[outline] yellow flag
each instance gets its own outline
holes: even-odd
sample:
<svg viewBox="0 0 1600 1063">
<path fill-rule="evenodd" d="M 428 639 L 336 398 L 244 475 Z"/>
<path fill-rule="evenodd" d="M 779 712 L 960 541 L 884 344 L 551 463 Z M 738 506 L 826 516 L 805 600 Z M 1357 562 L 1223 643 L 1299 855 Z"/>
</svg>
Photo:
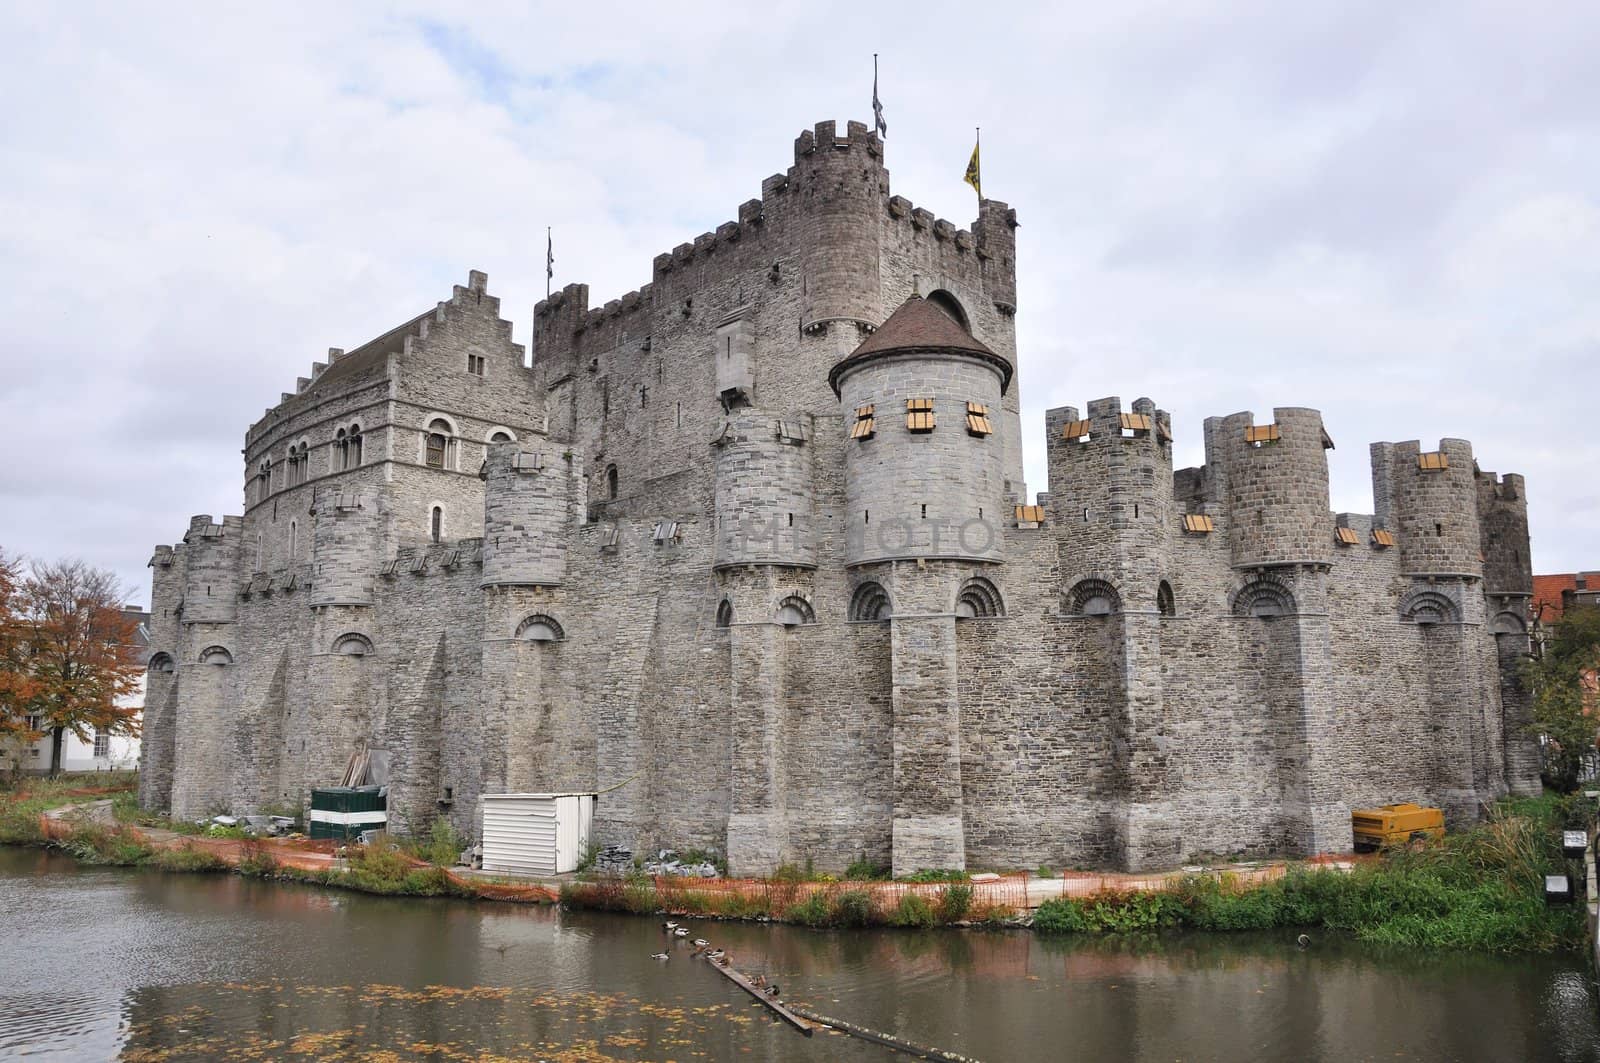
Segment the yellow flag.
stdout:
<svg viewBox="0 0 1600 1063">
<path fill-rule="evenodd" d="M 981 200 L 982 196 L 980 173 L 980 146 L 976 143 L 965 173 L 964 181 L 973 187 Z"/>
</svg>

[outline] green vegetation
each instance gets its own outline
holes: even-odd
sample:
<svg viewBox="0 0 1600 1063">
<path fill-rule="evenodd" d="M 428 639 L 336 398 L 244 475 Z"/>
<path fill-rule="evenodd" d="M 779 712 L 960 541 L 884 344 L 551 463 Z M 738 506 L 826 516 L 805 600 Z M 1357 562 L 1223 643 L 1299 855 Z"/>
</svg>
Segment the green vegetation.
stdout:
<svg viewBox="0 0 1600 1063">
<path fill-rule="evenodd" d="M 1294 869 L 1282 879 L 1253 888 L 1204 876 L 1186 877 L 1167 893 L 1103 893 L 1081 899 L 1050 900 L 1039 907 L 1032 925 L 1042 933 L 1134 933 L 1181 927 L 1211 931 L 1313 926 L 1348 932 L 1363 940 L 1416 948 L 1451 948 L 1501 952 L 1558 950 L 1582 945 L 1584 918 L 1581 906 L 1549 907 L 1543 901 L 1543 875 L 1567 870 L 1560 852 L 1560 830 L 1588 827 L 1593 816 L 1592 802 L 1548 794 L 1544 798 L 1502 802 L 1483 825 L 1439 840 L 1393 851 L 1352 871 Z"/>
<path fill-rule="evenodd" d="M 136 774 L 129 772 L 68 773 L 54 778 L 36 777 L 16 777 L 7 785 L 0 785 L 0 844 L 41 845 L 46 843 L 38 820 L 45 811 L 73 804 L 108 798 L 123 804 L 136 785 Z"/>
<path fill-rule="evenodd" d="M 891 869 L 887 866 L 878 864 L 864 856 L 860 856 L 847 866 L 843 876 L 845 880 L 856 881 L 877 881 L 888 880 L 891 876 Z"/>
<path fill-rule="evenodd" d="M 938 907 L 939 921 L 947 923 L 959 922 L 965 919 L 972 909 L 974 892 L 970 885 L 963 883 L 956 883 L 949 886 L 941 892 Z"/>
<path fill-rule="evenodd" d="M 1523 680 L 1533 696 L 1533 718 L 1529 730 L 1548 739 L 1543 752 L 1543 772 L 1545 784 L 1561 793 L 1570 793 L 1577 788 L 1584 756 L 1595 752 L 1597 719 L 1592 715 L 1595 698 L 1593 677 L 1600 668 L 1600 607 L 1575 607 L 1566 611 L 1560 621 L 1550 626 L 1540 654 L 1524 663 Z"/>
<path fill-rule="evenodd" d="M 438 816 L 434 821 L 426 838 L 403 843 L 401 847 L 416 857 L 440 868 L 450 868 L 455 866 L 461 853 L 467 846 L 467 839 L 456 831 L 446 817 Z"/>
<path fill-rule="evenodd" d="M 69 838 L 57 843 L 65 851 L 83 863 L 114 866 L 137 866 L 148 862 L 152 855 L 152 850 L 136 838 L 125 827 L 109 828 L 98 825 L 85 825 L 77 828 Z"/>
<path fill-rule="evenodd" d="M 970 876 L 969 872 L 957 869 L 921 869 L 908 875 L 899 877 L 897 881 L 917 883 L 964 882 L 969 880 Z"/>
<path fill-rule="evenodd" d="M 178 872 L 217 872 L 233 870 L 228 863 L 209 851 L 190 844 L 184 844 L 176 847 L 156 849 L 149 855 L 148 864 L 165 871 Z"/>
<path fill-rule="evenodd" d="M 918 893 L 903 893 L 890 921 L 892 925 L 901 927 L 926 928 L 934 926 L 938 920 L 932 905 Z"/>
</svg>

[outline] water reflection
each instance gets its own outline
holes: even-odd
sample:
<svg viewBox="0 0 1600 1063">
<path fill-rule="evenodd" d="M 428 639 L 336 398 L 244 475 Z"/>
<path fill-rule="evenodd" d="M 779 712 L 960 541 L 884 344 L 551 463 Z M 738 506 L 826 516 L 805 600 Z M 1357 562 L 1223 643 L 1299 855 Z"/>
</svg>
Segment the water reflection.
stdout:
<svg viewBox="0 0 1600 1063">
<path fill-rule="evenodd" d="M 800 1038 L 679 948 L 665 964 L 648 958 L 664 944 L 656 920 L 488 904 L 383 899 L 238 879 L 85 868 L 43 853 L 0 849 L 0 1057 L 153 1061 L 204 1059 L 885 1059 L 882 1049 L 836 1037 Z M 1577 957 L 1506 958 L 1393 952 L 1323 934 L 1303 952 L 1291 933 L 1062 941 L 1024 933 L 818 932 L 756 924 L 697 924 L 751 973 L 762 973 L 819 1010 L 984 1059 L 1183 1060 L 1600 1060 L 1595 994 Z"/>
</svg>

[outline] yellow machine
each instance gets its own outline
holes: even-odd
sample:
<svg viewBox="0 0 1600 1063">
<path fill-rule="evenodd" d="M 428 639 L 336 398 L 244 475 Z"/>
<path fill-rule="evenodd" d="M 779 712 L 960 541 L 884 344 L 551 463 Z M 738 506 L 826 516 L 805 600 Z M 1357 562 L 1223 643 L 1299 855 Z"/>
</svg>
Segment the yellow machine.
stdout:
<svg viewBox="0 0 1600 1063">
<path fill-rule="evenodd" d="M 1405 844 L 1413 840 L 1443 836 L 1445 832 L 1442 810 L 1435 808 L 1425 808 L 1415 804 L 1402 803 L 1351 812 L 1355 848 L 1359 851 L 1368 851 L 1395 845 Z"/>
</svg>

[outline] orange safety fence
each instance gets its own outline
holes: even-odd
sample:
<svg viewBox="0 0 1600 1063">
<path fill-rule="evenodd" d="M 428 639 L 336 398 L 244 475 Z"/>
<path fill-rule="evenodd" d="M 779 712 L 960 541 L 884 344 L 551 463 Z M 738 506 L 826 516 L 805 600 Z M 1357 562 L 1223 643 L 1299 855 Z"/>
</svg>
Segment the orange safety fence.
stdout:
<svg viewBox="0 0 1600 1063">
<path fill-rule="evenodd" d="M 482 898 L 494 900 L 523 903 L 556 903 L 560 898 L 558 892 L 543 884 L 485 880 L 476 876 L 464 875 L 448 869 L 445 876 L 453 884 Z"/>
<path fill-rule="evenodd" d="M 959 884 L 972 890 L 971 904 L 973 908 L 1002 907 L 1020 911 L 1028 906 L 1028 881 L 1026 872 L 1003 875 L 996 879 L 980 881 L 914 883 L 871 881 L 839 881 L 827 882 L 750 879 L 692 878 L 657 875 L 653 879 L 658 904 L 669 911 L 695 911 L 719 899 L 742 900 L 753 908 L 780 913 L 819 894 L 830 902 L 846 892 L 864 892 L 871 897 L 874 908 L 881 914 L 893 913 L 906 895 L 916 895 L 931 905 L 937 905 L 948 887 Z"/>
<path fill-rule="evenodd" d="M 1047 899 L 1054 896 L 1085 897 L 1106 892 L 1162 892 L 1173 888 L 1181 878 L 1191 877 L 1191 873 L 1175 872 L 1154 875 L 1112 874 L 1065 872 L 1060 880 L 1044 880 L 1036 886 L 1035 899 Z M 1241 868 L 1222 871 L 1211 870 L 1192 873 L 1204 877 L 1221 877 L 1241 886 L 1262 884 L 1283 877 L 1287 871 L 1286 865 L 1276 864 L 1253 868 Z"/>
</svg>

